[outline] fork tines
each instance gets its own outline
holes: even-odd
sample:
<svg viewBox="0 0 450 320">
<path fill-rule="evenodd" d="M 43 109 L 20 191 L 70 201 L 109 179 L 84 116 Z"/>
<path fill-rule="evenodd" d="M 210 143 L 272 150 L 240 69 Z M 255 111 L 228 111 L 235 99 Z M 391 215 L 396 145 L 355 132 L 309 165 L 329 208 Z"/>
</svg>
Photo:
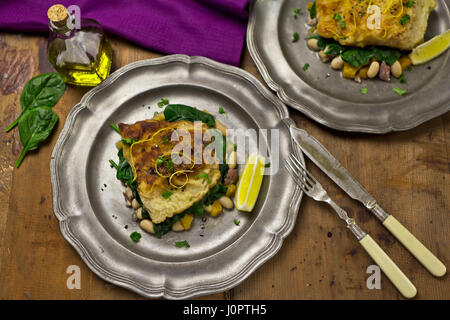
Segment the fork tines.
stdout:
<svg viewBox="0 0 450 320">
<path fill-rule="evenodd" d="M 299 161 L 295 155 L 291 153 L 285 161 L 285 166 L 288 171 L 294 179 L 297 184 L 306 192 L 311 189 L 314 185 L 318 183 L 316 179 L 307 171 L 303 164 Z"/>
</svg>

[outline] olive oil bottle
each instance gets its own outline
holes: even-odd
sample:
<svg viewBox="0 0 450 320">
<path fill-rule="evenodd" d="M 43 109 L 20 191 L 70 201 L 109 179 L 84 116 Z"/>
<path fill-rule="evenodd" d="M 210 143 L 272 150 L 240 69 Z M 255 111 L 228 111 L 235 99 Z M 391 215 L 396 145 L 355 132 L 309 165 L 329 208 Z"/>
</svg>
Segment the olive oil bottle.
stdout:
<svg viewBox="0 0 450 320">
<path fill-rule="evenodd" d="M 62 5 L 57 4 L 49 8 L 48 13 L 50 33 L 48 40 L 47 47 L 48 59 L 58 73 L 59 73 L 66 83 L 81 86 L 96 86 L 109 76 L 112 60 L 112 50 L 108 40 L 105 35 L 103 30 L 97 21 L 90 19 L 82 18 L 77 21 L 73 15 Z"/>
</svg>

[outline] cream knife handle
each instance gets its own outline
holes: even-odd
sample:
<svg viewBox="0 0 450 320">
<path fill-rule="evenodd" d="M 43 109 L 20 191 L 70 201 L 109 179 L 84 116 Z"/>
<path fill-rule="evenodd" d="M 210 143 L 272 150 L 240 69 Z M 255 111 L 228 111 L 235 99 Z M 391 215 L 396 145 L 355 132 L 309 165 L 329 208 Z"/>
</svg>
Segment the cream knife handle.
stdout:
<svg viewBox="0 0 450 320">
<path fill-rule="evenodd" d="M 390 215 L 383 221 L 383 225 L 402 243 L 431 274 L 437 277 L 441 277 L 445 275 L 446 271 L 445 265 L 432 253 L 412 234 L 396 219 L 391 215 Z"/>
<path fill-rule="evenodd" d="M 404 297 L 409 298 L 413 298 L 417 294 L 417 290 L 411 282 L 406 276 L 390 258 L 383 250 L 369 235 L 365 235 L 360 241 L 360 243 L 384 273 Z"/>
</svg>

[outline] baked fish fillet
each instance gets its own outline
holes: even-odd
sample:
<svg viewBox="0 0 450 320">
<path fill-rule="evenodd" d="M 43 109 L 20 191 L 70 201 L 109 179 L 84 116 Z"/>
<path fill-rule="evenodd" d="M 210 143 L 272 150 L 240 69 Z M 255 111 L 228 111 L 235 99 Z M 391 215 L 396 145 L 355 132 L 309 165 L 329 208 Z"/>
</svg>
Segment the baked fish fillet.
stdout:
<svg viewBox="0 0 450 320">
<path fill-rule="evenodd" d="M 362 47 L 370 45 L 377 45 L 391 47 L 406 50 L 410 50 L 423 42 L 430 12 L 436 7 L 436 0 L 328 0 L 316 0 L 316 10 L 318 22 L 317 27 L 318 34 L 326 38 L 333 38 L 342 45 L 355 46 Z M 377 10 L 380 14 L 379 24 L 377 25 L 375 20 Z M 369 6 L 373 6 L 369 12 L 368 11 Z"/>
<path fill-rule="evenodd" d="M 129 124 L 118 123 L 122 137 L 132 140 L 140 140 L 131 146 L 123 144 L 123 154 L 126 160 L 135 167 L 136 173 L 137 189 L 144 207 L 148 212 L 152 221 L 156 223 L 161 223 L 167 218 L 184 211 L 203 198 L 209 190 L 217 184 L 221 176 L 218 164 L 214 163 L 209 164 L 204 162 L 200 164 L 194 164 L 195 151 L 201 157 L 207 142 L 199 140 L 200 150 L 194 151 L 194 123 L 184 120 L 172 122 L 153 120 L 147 120 Z M 184 164 L 177 164 L 172 161 L 169 166 L 168 162 L 178 143 L 185 143 L 191 150 L 190 162 Z M 183 136 L 178 137 L 180 142 L 172 142 L 170 138 L 174 132 L 187 132 L 191 135 L 185 142 Z M 169 181 L 169 177 L 181 170 L 186 170 L 186 174 L 174 175 L 170 181 L 180 188 L 173 187 Z M 204 135 L 208 128 L 204 123 L 201 128 Z M 155 167 L 157 159 L 167 160 Z M 163 196 L 169 191 L 169 196 Z M 209 178 L 198 178 L 204 176 Z"/>
</svg>

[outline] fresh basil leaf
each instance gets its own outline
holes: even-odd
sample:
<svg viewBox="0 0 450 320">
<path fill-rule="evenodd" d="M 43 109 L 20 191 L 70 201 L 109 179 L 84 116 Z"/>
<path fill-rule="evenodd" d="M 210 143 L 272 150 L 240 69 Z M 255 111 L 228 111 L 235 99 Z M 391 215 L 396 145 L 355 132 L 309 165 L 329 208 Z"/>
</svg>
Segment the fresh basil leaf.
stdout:
<svg viewBox="0 0 450 320">
<path fill-rule="evenodd" d="M 19 119 L 18 126 L 20 137 L 23 147 L 21 154 L 15 164 L 18 168 L 27 152 L 38 148 L 41 143 L 46 140 L 52 131 L 58 120 L 57 114 L 49 107 L 38 107 L 25 111 Z"/>
<path fill-rule="evenodd" d="M 197 109 L 186 105 L 176 104 L 169 105 L 164 110 L 165 121 L 172 122 L 181 120 L 194 121 L 201 121 L 205 123 L 209 127 L 215 126 L 215 121 L 213 116 Z"/>
<path fill-rule="evenodd" d="M 22 110 L 22 114 L 7 128 L 5 129 L 6 133 L 16 126 L 25 111 L 40 107 L 53 107 L 65 92 L 66 86 L 63 80 L 59 74 L 52 72 L 48 73 L 45 73 L 32 78 L 25 85 L 20 98 L 20 103 Z"/>
</svg>

